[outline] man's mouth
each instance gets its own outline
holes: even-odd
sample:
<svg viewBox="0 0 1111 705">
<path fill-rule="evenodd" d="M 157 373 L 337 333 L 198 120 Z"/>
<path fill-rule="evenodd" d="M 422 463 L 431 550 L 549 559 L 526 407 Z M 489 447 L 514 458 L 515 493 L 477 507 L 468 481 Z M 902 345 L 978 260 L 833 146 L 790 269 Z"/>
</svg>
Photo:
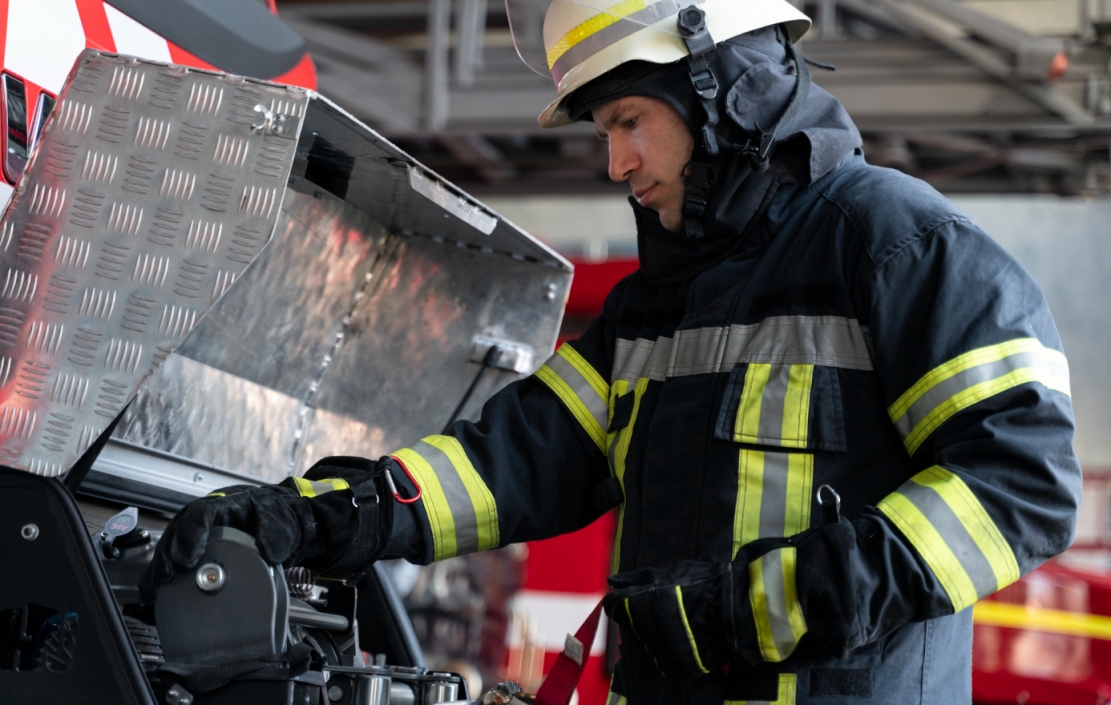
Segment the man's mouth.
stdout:
<svg viewBox="0 0 1111 705">
<path fill-rule="evenodd" d="M 656 189 L 657 185 L 652 185 L 652 186 L 639 190 L 634 190 L 634 197 L 642 207 L 646 205 L 650 197 Z"/>
</svg>

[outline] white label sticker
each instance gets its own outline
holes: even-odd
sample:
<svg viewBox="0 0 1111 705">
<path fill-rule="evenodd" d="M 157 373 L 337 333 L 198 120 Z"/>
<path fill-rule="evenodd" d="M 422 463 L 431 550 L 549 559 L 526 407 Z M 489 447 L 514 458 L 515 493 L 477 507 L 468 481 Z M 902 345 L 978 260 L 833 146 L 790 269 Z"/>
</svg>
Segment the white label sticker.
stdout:
<svg viewBox="0 0 1111 705">
<path fill-rule="evenodd" d="M 571 634 L 567 634 L 564 647 L 564 653 L 579 666 L 583 666 L 583 659 L 584 651 L 583 644 Z"/>
</svg>

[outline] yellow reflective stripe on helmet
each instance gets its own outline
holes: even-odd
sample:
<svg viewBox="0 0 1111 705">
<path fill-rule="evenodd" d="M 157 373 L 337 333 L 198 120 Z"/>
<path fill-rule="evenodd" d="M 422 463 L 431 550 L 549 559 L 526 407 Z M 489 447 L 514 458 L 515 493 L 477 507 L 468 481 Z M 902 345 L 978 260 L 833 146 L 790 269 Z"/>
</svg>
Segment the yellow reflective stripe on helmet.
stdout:
<svg viewBox="0 0 1111 705">
<path fill-rule="evenodd" d="M 799 641 L 808 629 L 797 597 L 796 586 L 796 547 L 786 547 L 771 551 L 750 563 L 750 597 L 761 655 L 766 662 L 778 663 L 788 658 L 794 651 Z"/>
<path fill-rule="evenodd" d="M 930 371 L 902 395 L 887 411 L 902 436 L 908 452 L 912 455 L 936 429 L 957 413 L 979 402 L 1019 385 L 1037 381 L 1050 389 L 1070 395 L 1068 363 L 1063 353 L 1044 347 L 1040 341 L 1032 338 L 1023 338 L 969 351 Z"/>
<path fill-rule="evenodd" d="M 696 664 L 700 670 L 704 674 L 709 672 L 703 664 L 685 609 L 681 588 L 679 585 L 675 585 L 675 592 L 679 611 Z"/>
<path fill-rule="evenodd" d="M 793 673 L 783 673 L 779 675 L 779 683 L 776 700 L 772 701 L 760 700 L 748 700 L 744 701 L 732 700 L 725 700 L 723 705 L 796 705 L 797 699 L 797 675 Z"/>
<path fill-rule="evenodd" d="M 214 491 L 205 496 L 210 497 L 227 497 L 226 493 L 219 491 Z"/>
<path fill-rule="evenodd" d="M 948 595 L 956 613 L 977 601 L 1018 580 L 1021 574 L 1013 551 L 982 505 L 959 476 L 941 467 L 935 466 L 919 473 L 879 503 L 877 508 L 895 524 L 926 562 Z"/>
<path fill-rule="evenodd" d="M 536 371 L 535 376 L 553 391 L 602 452 L 606 452 L 609 386 L 604 379 L 573 347 L 565 344 Z"/>
<path fill-rule="evenodd" d="M 422 500 L 428 516 L 433 536 L 433 559 L 438 560 L 494 548 L 500 544 L 500 532 L 495 498 L 467 456 L 461 444 L 454 437 L 437 435 L 425 438 L 410 448 L 400 450 L 393 454 L 403 461 L 422 487 Z"/>
<path fill-rule="evenodd" d="M 550 70 L 559 58 L 571 48 L 588 37 L 622 20 L 629 15 L 646 8 L 646 0 L 624 0 L 611 7 L 601 11 L 595 16 L 571 29 L 554 45 L 547 52 L 548 66 Z"/>
<path fill-rule="evenodd" d="M 332 478 L 317 480 L 310 480 L 300 477 L 292 477 L 300 495 L 307 498 L 312 498 L 332 491 L 349 489 L 349 485 L 344 479 Z"/>
</svg>

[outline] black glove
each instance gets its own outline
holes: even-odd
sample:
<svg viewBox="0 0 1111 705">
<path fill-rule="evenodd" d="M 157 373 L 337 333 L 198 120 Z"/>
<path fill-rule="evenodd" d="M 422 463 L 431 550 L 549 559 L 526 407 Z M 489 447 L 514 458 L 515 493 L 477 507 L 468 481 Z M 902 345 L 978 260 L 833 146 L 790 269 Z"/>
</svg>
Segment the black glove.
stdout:
<svg viewBox="0 0 1111 705">
<path fill-rule="evenodd" d="M 642 569 L 613 576 L 608 580 L 613 589 L 604 599 L 604 607 L 609 617 L 629 630 L 645 647 L 660 671 L 666 676 L 677 679 L 693 678 L 719 669 L 730 659 L 737 637 L 735 633 L 734 594 L 747 592 L 747 565 L 743 562 L 713 564 L 701 562 L 685 561 L 663 569 Z"/>
<path fill-rule="evenodd" d="M 842 520 L 786 538 L 759 539 L 742 547 L 732 563 L 682 562 L 663 569 L 645 569 L 614 575 L 608 580 L 613 589 L 603 600 L 608 617 L 630 630 L 646 649 L 663 675 L 682 680 L 718 670 L 727 662 L 755 664 L 781 663 L 790 658 L 792 666 L 842 657 L 860 643 L 855 638 L 856 610 L 850 572 L 850 557 L 855 544 L 854 525 Z M 794 576 L 793 586 L 785 577 Z"/>
<path fill-rule="evenodd" d="M 375 461 L 351 457 L 329 457 L 318 462 L 301 478 L 289 478 L 275 485 L 259 486 L 234 485 L 189 503 L 171 520 L 156 547 L 153 558 L 139 581 L 144 598 L 153 599 L 158 585 L 171 579 L 178 569 L 194 569 L 205 552 L 211 530 L 219 525 L 240 529 L 254 537 L 261 556 L 271 565 L 304 565 L 334 577 L 348 575 L 374 562 L 383 554 L 393 520 L 393 503 L 384 478 L 391 459 Z"/>
</svg>

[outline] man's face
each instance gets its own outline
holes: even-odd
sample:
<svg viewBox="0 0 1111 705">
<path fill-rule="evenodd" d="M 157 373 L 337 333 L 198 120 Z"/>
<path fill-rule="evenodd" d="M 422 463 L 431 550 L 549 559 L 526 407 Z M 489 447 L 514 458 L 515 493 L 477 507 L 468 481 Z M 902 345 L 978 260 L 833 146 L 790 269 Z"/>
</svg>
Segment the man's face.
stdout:
<svg viewBox="0 0 1111 705">
<path fill-rule="evenodd" d="M 600 139 L 607 140 L 609 149 L 609 177 L 616 182 L 628 182 L 635 197 L 641 205 L 658 213 L 663 226 L 673 231 L 679 230 L 683 222 L 682 207 L 685 188 L 682 178 L 683 169 L 690 159 L 694 144 L 689 128 L 678 113 L 664 101 L 643 96 L 629 96 L 609 102 L 591 111 Z"/>
</svg>

